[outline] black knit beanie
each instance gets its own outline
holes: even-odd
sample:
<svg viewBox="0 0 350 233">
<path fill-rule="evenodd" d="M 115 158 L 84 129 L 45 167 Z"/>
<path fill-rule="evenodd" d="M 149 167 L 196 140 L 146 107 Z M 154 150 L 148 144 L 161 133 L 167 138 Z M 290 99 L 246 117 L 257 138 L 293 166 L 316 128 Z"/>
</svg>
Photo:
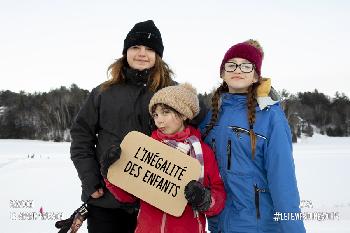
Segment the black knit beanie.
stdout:
<svg viewBox="0 0 350 233">
<path fill-rule="evenodd" d="M 161 34 L 158 28 L 157 28 L 152 20 L 146 20 L 148 21 L 140 22 L 134 25 L 134 27 L 130 30 L 125 39 L 124 42 L 123 54 L 126 54 L 127 49 L 131 47 L 132 46 L 139 45 L 143 45 L 148 47 L 152 49 L 161 57 L 162 57 L 164 48 L 162 41 Z"/>
</svg>

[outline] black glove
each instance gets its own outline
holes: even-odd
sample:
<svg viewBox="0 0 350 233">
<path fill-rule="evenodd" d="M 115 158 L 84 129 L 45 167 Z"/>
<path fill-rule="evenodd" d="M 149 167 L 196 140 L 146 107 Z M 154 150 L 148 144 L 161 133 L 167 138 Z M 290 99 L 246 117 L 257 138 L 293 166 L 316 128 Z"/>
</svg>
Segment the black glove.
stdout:
<svg viewBox="0 0 350 233">
<path fill-rule="evenodd" d="M 59 229 L 61 230 L 57 233 L 66 233 L 71 229 L 70 233 L 76 233 L 82 224 L 85 219 L 86 219 L 88 214 L 87 206 L 85 203 L 76 210 L 73 213 L 68 219 L 58 221 L 55 223 L 55 227 Z"/>
<path fill-rule="evenodd" d="M 184 191 L 185 193 L 185 197 L 194 210 L 200 211 L 202 212 L 208 210 L 211 204 L 211 194 L 210 190 L 204 187 L 202 183 L 198 182 L 199 181 L 191 180 L 186 186 Z"/>
<path fill-rule="evenodd" d="M 120 158 L 120 156 L 121 150 L 119 146 L 112 145 L 106 152 L 103 157 L 103 159 L 101 163 L 101 167 L 100 169 L 101 173 L 104 178 L 107 178 L 108 168 L 116 161 Z"/>
</svg>

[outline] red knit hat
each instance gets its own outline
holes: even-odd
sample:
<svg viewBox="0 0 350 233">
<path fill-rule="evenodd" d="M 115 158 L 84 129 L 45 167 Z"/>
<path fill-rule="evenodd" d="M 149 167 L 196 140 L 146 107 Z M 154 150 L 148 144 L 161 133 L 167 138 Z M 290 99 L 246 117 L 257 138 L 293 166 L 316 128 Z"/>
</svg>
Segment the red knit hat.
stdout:
<svg viewBox="0 0 350 233">
<path fill-rule="evenodd" d="M 241 58 L 245 59 L 249 61 L 255 65 L 255 69 L 258 75 L 261 76 L 261 67 L 263 58 L 263 54 L 261 50 L 260 50 L 256 47 L 250 44 L 249 45 L 249 41 L 246 41 L 232 46 L 225 54 L 220 67 L 220 75 L 224 67 L 225 63 L 229 60 L 233 58 Z M 259 42 L 254 41 L 257 43 Z"/>
</svg>

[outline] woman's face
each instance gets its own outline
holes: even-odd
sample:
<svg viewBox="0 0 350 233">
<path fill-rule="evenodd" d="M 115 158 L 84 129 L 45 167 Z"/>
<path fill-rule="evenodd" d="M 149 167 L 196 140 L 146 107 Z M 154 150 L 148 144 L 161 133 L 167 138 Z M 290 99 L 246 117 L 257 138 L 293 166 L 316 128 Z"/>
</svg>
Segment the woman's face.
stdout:
<svg viewBox="0 0 350 233">
<path fill-rule="evenodd" d="M 248 91 L 248 87 L 252 85 L 254 83 L 258 81 L 257 77 L 255 75 L 255 71 L 252 63 L 245 59 L 239 58 L 234 58 L 232 59 L 231 59 L 226 62 L 222 77 L 228 86 L 230 94 L 231 93 L 245 93 Z M 234 70 L 235 66 L 237 68 Z"/>
<path fill-rule="evenodd" d="M 148 47 L 141 45 L 131 46 L 127 51 L 127 61 L 130 67 L 137 70 L 142 70 L 151 68 L 155 65 L 155 61 L 156 57 L 155 51 Z"/>
<path fill-rule="evenodd" d="M 169 135 L 174 134 L 183 130 L 184 130 L 184 123 L 185 117 L 181 117 L 173 111 L 171 110 L 158 105 L 155 110 L 152 114 L 155 124 L 160 131 L 165 134 Z"/>
</svg>

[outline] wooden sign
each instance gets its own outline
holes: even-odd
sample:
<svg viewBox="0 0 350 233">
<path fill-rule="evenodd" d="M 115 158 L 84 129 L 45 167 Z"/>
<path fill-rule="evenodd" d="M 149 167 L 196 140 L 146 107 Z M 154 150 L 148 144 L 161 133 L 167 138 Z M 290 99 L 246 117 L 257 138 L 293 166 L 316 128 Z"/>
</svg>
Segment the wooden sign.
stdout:
<svg viewBox="0 0 350 233">
<path fill-rule="evenodd" d="M 148 136 L 136 131 L 132 131 L 126 135 L 121 144 L 121 154 L 120 159 L 110 166 L 107 176 L 108 180 L 113 184 L 121 188 L 148 203 L 173 216 L 181 216 L 187 204 L 184 194 L 184 189 L 190 180 L 198 180 L 201 172 L 201 166 L 198 160 L 187 155 Z"/>
</svg>

